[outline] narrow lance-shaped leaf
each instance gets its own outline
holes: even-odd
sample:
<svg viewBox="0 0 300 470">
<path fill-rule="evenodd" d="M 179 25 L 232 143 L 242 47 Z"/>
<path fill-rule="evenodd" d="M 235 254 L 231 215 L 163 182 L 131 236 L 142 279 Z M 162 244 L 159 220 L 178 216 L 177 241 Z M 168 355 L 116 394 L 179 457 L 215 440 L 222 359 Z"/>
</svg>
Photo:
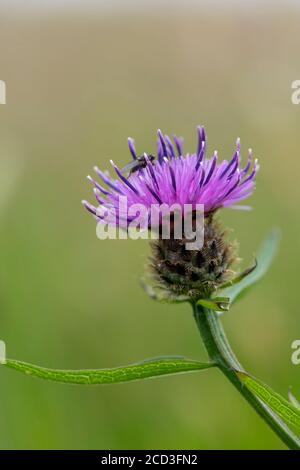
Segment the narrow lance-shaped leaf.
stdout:
<svg viewBox="0 0 300 470">
<path fill-rule="evenodd" d="M 294 395 L 291 390 L 292 389 L 289 389 L 288 394 L 289 401 L 298 409 L 300 410 L 300 403 Z"/>
<path fill-rule="evenodd" d="M 265 403 L 279 416 L 284 420 L 289 423 L 294 425 L 300 428 L 300 410 L 279 394 L 271 389 L 270 387 L 263 383 L 259 380 L 245 373 L 241 372 L 237 372 L 237 374 L 242 381 L 247 387 L 250 390 L 259 398 Z"/>
<path fill-rule="evenodd" d="M 244 276 L 236 283 L 229 287 L 227 286 L 219 291 L 222 295 L 228 297 L 231 303 L 233 303 L 242 296 L 255 284 L 265 275 L 271 265 L 274 258 L 277 252 L 279 242 L 280 238 L 280 233 L 278 229 L 274 229 L 267 238 L 264 242 L 256 258 L 257 265 L 256 265 L 255 269 L 250 269 L 248 275 Z"/>
<path fill-rule="evenodd" d="M 185 358 L 176 356 L 177 357 L 164 357 L 148 360 L 127 366 L 108 369 L 82 370 L 67 370 L 51 369 L 11 359 L 6 359 L 3 365 L 28 375 L 34 376 L 42 379 L 71 384 L 84 384 L 88 385 L 97 384 L 110 384 L 138 380 L 173 374 L 183 373 L 202 370 L 214 367 L 214 363 L 203 363 Z"/>
<path fill-rule="evenodd" d="M 227 297 L 215 297 L 217 298 L 207 299 L 201 299 L 197 301 L 197 304 L 209 309 L 219 312 L 229 311 L 230 301 L 231 300 Z"/>
</svg>

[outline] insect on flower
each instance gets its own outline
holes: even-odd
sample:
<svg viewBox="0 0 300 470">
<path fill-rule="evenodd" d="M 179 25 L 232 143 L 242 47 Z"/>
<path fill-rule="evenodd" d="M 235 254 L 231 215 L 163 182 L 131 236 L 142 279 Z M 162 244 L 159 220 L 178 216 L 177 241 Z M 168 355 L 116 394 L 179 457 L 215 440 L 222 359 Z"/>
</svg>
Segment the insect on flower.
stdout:
<svg viewBox="0 0 300 470">
<path fill-rule="evenodd" d="M 138 156 L 131 161 L 131 162 L 126 165 L 120 170 L 123 175 L 129 173 L 129 176 L 137 171 L 147 167 L 148 162 L 154 162 L 155 158 L 155 156 L 151 155 L 146 155 L 146 154 L 142 156 Z"/>
</svg>

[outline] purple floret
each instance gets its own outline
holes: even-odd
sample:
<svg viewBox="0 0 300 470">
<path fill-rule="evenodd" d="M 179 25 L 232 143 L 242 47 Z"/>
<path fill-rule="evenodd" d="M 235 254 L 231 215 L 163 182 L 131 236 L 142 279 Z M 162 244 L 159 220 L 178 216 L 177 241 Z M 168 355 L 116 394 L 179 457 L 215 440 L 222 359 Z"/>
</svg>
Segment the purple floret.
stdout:
<svg viewBox="0 0 300 470">
<path fill-rule="evenodd" d="M 149 211 L 149 221 L 151 205 L 166 204 L 170 205 L 178 204 L 183 208 L 185 204 L 191 204 L 194 209 L 197 204 L 203 204 L 206 216 L 223 207 L 230 207 L 249 197 L 255 189 L 255 178 L 259 167 L 256 160 L 253 164 L 252 150 L 249 150 L 248 159 L 245 169 L 241 167 L 240 142 L 238 138 L 233 157 L 229 160 L 220 161 L 216 151 L 211 158 L 206 157 L 207 146 L 205 129 L 201 126 L 197 127 L 198 135 L 197 152 L 192 154 L 184 154 L 182 139 L 174 136 L 173 141 L 167 136 L 158 131 L 157 154 L 155 160 L 149 158 L 149 154 L 145 154 L 145 163 L 144 167 L 128 175 L 124 175 L 122 171 L 112 162 L 111 163 L 118 179 L 114 179 L 106 173 L 102 172 L 96 167 L 95 170 L 102 183 L 96 181 L 89 177 L 94 186 L 94 190 L 98 206 L 94 206 L 83 200 L 84 206 L 100 220 L 98 209 L 100 205 L 107 212 L 115 210 L 117 215 L 118 225 L 125 225 L 133 219 L 119 211 L 119 196 L 127 196 L 128 209 L 134 204 L 143 204 Z M 131 155 L 135 161 L 139 158 L 135 148 L 134 140 L 129 137 L 128 142 Z"/>
</svg>

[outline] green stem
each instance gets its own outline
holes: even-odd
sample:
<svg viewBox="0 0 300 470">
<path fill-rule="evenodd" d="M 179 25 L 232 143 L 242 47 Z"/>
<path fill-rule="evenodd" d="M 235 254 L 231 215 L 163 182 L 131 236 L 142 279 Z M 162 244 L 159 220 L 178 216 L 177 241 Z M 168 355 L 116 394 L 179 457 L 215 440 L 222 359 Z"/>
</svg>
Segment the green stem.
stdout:
<svg viewBox="0 0 300 470">
<path fill-rule="evenodd" d="M 286 444 L 289 449 L 300 450 L 300 440 L 277 415 L 248 389 L 241 381 L 235 371 L 244 371 L 232 350 L 227 339 L 219 318 L 215 312 L 199 305 L 194 305 L 194 316 L 208 354 L 210 358 L 241 394 L 284 443 Z"/>
</svg>

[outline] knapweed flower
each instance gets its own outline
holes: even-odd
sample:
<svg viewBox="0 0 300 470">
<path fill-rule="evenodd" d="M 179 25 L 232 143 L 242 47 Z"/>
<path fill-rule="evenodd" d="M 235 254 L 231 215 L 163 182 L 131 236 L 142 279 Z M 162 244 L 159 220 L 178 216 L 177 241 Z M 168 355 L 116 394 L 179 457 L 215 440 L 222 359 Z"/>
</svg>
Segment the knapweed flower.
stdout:
<svg viewBox="0 0 300 470">
<path fill-rule="evenodd" d="M 178 204 L 182 207 L 190 203 L 194 208 L 198 204 L 204 204 L 205 215 L 211 214 L 221 207 L 231 207 L 250 196 L 254 190 L 256 173 L 259 167 L 255 161 L 252 168 L 252 153 L 250 149 L 246 166 L 241 169 L 240 142 L 238 138 L 235 153 L 231 159 L 218 162 L 218 155 L 216 150 L 211 158 L 207 158 L 206 153 L 207 147 L 205 129 L 198 126 L 198 147 L 196 152 L 192 154 L 185 154 L 182 139 L 174 136 L 174 144 L 169 137 L 158 131 L 157 157 L 144 153 L 140 158 L 136 151 L 133 139 L 128 139 L 129 147 L 133 161 L 133 170 L 127 175 L 111 161 L 117 180 L 113 178 L 95 166 L 95 171 L 102 183 L 88 177 L 94 185 L 95 194 L 98 204 L 109 212 L 115 210 L 118 224 L 123 226 L 125 222 L 132 222 L 132 217 L 120 212 L 119 203 L 119 196 L 126 196 L 128 209 L 135 204 L 140 204 L 149 210 L 149 222 L 151 206 L 164 203 L 169 205 Z M 97 217 L 97 207 L 83 201 L 86 208 Z M 106 187 L 102 186 L 103 182 Z"/>
<path fill-rule="evenodd" d="M 133 161 L 122 170 L 110 161 L 117 176 L 116 180 L 95 166 L 95 171 L 101 181 L 88 177 L 93 184 L 98 207 L 83 200 L 84 207 L 93 214 L 98 222 L 114 225 L 126 229 L 142 214 L 131 211 L 133 207 L 144 207 L 144 222 L 147 228 L 153 229 L 153 214 L 157 225 L 161 224 L 165 214 L 165 207 L 179 206 L 184 214 L 185 206 L 189 207 L 193 215 L 201 205 L 204 216 L 204 243 L 201 248 L 190 251 L 186 250 L 186 239 L 183 234 L 181 239 L 171 235 L 166 239 L 160 235 L 158 241 L 152 244 L 154 254 L 151 262 L 155 277 L 161 285 L 176 295 L 187 295 L 191 297 L 207 296 L 229 277 L 232 271 L 229 269 L 235 259 L 233 245 L 225 240 L 224 233 L 214 219 L 214 214 L 218 209 L 234 206 L 251 195 L 255 187 L 255 180 L 258 169 L 257 161 L 253 161 L 252 153 L 250 149 L 245 167 L 241 167 L 240 142 L 238 138 L 235 151 L 231 159 L 219 161 L 217 151 L 208 159 L 207 154 L 207 145 L 204 127 L 198 126 L 198 140 L 196 152 L 189 154 L 184 153 L 183 140 L 174 135 L 173 141 L 159 130 L 156 155 L 145 153 L 141 156 L 137 153 L 133 139 L 128 139 L 129 148 Z M 120 204 L 120 200 L 126 200 L 126 204 Z"/>
</svg>

